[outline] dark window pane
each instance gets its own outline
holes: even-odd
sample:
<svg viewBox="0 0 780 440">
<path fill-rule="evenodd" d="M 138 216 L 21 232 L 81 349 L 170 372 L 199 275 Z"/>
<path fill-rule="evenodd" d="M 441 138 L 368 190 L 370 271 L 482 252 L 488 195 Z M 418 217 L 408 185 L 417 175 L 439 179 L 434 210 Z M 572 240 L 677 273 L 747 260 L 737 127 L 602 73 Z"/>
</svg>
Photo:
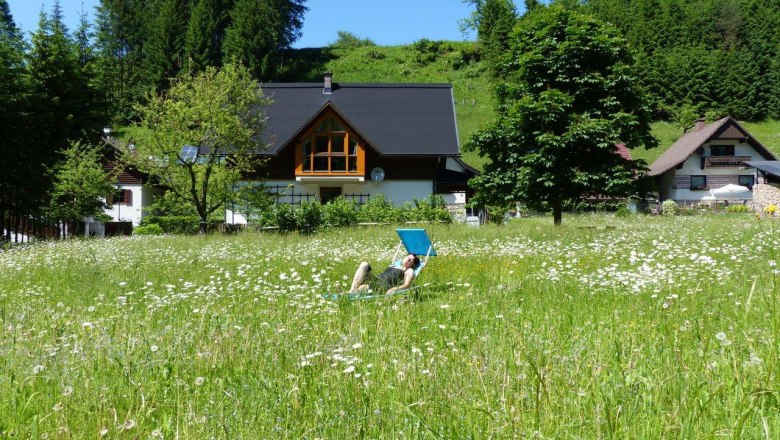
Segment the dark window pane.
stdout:
<svg viewBox="0 0 780 440">
<path fill-rule="evenodd" d="M 747 187 L 752 190 L 752 188 L 754 184 L 754 176 L 750 175 L 740 175 L 738 181 L 739 185 Z"/>
<path fill-rule="evenodd" d="M 316 138 L 315 145 L 315 153 L 327 153 L 328 151 L 328 137 L 321 136 L 317 136 Z"/>
<path fill-rule="evenodd" d="M 711 156 L 734 156 L 735 152 L 735 145 L 713 145 L 709 147 Z"/>
<path fill-rule="evenodd" d="M 315 130 L 315 131 L 320 132 L 326 132 L 330 131 L 330 119 L 328 118 L 323 121 Z"/>
<path fill-rule="evenodd" d="M 357 142 L 354 138 L 350 137 L 349 142 L 348 154 L 351 155 L 356 155 L 357 153 Z"/>
<path fill-rule="evenodd" d="M 331 125 L 330 127 L 331 131 L 345 131 L 345 129 L 334 119 L 332 120 L 331 121 Z"/>
<path fill-rule="evenodd" d="M 331 138 L 331 152 L 336 153 L 344 153 L 345 148 L 344 144 L 345 140 L 345 136 L 341 135 L 332 135 Z"/>
<path fill-rule="evenodd" d="M 304 155 L 303 160 L 303 171 L 311 171 L 311 155 Z"/>
<path fill-rule="evenodd" d="M 356 172 L 357 170 L 357 156 L 349 156 L 348 161 L 348 171 L 352 172 Z"/>
<path fill-rule="evenodd" d="M 309 137 L 304 140 L 303 145 L 303 155 L 305 156 L 310 154 L 311 152 L 311 138 Z"/>
<path fill-rule="evenodd" d="M 333 157 L 331 160 L 331 164 L 332 166 L 331 171 L 336 172 L 342 172 L 346 171 L 346 157 L 341 156 L 343 157 Z"/>
<path fill-rule="evenodd" d="M 315 157 L 314 160 L 314 171 L 321 172 L 327 172 L 328 170 L 328 157 Z"/>
<path fill-rule="evenodd" d="M 706 176 L 691 176 L 691 189 L 702 189 L 706 188 Z"/>
</svg>

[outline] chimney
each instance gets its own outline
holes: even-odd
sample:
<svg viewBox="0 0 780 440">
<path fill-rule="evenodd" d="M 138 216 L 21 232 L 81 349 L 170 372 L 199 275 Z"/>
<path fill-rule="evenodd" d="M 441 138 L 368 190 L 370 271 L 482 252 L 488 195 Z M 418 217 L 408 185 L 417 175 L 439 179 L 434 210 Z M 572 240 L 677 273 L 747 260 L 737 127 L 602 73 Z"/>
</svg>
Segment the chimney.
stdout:
<svg viewBox="0 0 780 440">
<path fill-rule="evenodd" d="M 324 75 L 324 83 L 323 94 L 331 94 L 332 92 L 332 73 L 327 71 Z"/>
<path fill-rule="evenodd" d="M 698 132 L 705 128 L 706 123 L 705 119 L 701 118 L 700 118 L 695 121 L 695 130 L 693 131 Z"/>
</svg>

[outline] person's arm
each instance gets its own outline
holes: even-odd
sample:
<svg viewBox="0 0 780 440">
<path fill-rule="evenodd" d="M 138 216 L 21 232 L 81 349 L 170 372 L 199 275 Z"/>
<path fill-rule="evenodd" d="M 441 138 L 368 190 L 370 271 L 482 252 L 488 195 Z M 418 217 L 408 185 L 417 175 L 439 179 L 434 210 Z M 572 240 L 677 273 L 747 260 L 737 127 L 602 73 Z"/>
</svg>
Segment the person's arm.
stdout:
<svg viewBox="0 0 780 440">
<path fill-rule="evenodd" d="M 404 283 L 400 286 L 394 287 L 390 289 L 385 293 L 389 295 L 396 292 L 396 291 L 401 290 L 408 289 L 411 285 L 414 278 L 414 269 L 410 268 L 405 271 L 404 276 Z"/>
</svg>

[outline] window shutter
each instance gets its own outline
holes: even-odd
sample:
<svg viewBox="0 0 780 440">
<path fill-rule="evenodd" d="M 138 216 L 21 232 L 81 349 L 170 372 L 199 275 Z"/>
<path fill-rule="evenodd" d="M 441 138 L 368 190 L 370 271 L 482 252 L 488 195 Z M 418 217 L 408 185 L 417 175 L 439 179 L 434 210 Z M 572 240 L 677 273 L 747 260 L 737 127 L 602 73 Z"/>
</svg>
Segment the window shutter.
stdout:
<svg viewBox="0 0 780 440">
<path fill-rule="evenodd" d="M 130 190 L 124 190 L 124 201 L 126 205 L 132 205 L 132 191 Z"/>
</svg>

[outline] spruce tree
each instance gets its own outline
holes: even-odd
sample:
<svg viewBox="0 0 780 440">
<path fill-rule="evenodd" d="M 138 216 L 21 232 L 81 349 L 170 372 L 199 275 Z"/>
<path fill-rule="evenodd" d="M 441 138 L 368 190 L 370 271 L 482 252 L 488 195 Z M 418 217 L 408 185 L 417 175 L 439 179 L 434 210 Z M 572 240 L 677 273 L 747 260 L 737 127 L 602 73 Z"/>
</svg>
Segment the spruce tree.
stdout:
<svg viewBox="0 0 780 440">
<path fill-rule="evenodd" d="M 194 6 L 191 13 L 186 34 L 184 52 L 187 59 L 187 69 L 194 72 L 201 71 L 209 66 L 221 66 L 221 47 L 222 39 L 218 32 L 219 28 L 221 15 L 227 15 L 226 12 L 220 10 L 221 2 L 217 0 L 199 0 Z"/>
<path fill-rule="evenodd" d="M 238 63 L 248 68 L 254 77 L 261 80 L 267 80 L 272 78 L 275 72 L 275 62 L 280 44 L 277 33 L 275 31 L 280 20 L 280 11 L 273 9 L 267 0 L 238 0 L 230 13 L 232 22 L 227 30 L 223 50 L 226 61 Z"/>
<path fill-rule="evenodd" d="M 169 87 L 171 79 L 177 76 L 183 65 L 184 57 L 184 46 L 189 18 L 189 11 L 188 0 L 157 0 L 148 11 L 149 18 L 146 36 L 143 47 L 145 58 L 145 66 L 146 76 L 150 84 L 154 86 L 156 90 L 163 90 Z"/>
</svg>

